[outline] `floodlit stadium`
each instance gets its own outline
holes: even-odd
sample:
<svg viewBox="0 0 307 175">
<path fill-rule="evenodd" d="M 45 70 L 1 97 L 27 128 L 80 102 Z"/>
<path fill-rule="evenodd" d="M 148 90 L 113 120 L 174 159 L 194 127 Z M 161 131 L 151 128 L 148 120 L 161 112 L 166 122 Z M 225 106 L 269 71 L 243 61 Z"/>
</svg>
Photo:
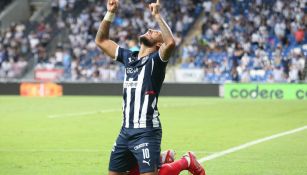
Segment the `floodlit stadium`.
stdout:
<svg viewBox="0 0 307 175">
<path fill-rule="evenodd" d="M 0 175 L 56 174 L 63 175 L 106 175 L 110 172 L 119 173 L 127 172 L 127 175 L 151 174 L 151 165 L 156 169 L 152 151 L 160 153 L 157 147 L 146 147 L 152 144 L 150 135 L 153 129 L 162 130 L 161 152 L 170 149 L 175 151 L 175 159 L 170 162 L 158 157 L 159 167 L 156 173 L 160 175 L 186 175 L 190 173 L 197 175 L 204 175 L 199 167 L 203 167 L 207 175 L 307 175 L 307 87 L 307 0 L 113 0 L 1 0 L 0 7 Z M 118 157 L 121 142 L 115 138 L 124 132 L 136 131 L 147 135 L 138 139 L 127 137 L 129 150 L 122 157 Z M 196 157 L 194 161 L 189 151 L 193 152 Z M 199 162 L 198 169 L 193 167 L 195 162 Z M 175 173 L 176 166 L 181 172 Z M 141 158 L 137 152 L 140 148 Z"/>
</svg>

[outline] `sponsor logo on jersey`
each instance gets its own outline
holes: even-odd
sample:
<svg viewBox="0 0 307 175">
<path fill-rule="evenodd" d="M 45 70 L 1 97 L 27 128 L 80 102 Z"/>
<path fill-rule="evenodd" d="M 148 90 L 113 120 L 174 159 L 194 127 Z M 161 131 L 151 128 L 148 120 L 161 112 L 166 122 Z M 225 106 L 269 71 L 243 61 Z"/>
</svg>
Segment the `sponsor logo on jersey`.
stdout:
<svg viewBox="0 0 307 175">
<path fill-rule="evenodd" d="M 126 73 L 129 74 L 133 74 L 138 72 L 140 70 L 137 68 L 126 68 Z"/>
<path fill-rule="evenodd" d="M 148 161 L 144 160 L 143 159 L 143 163 L 148 165 L 149 167 L 150 165 L 150 160 L 151 162 L 150 158 Z"/>
<path fill-rule="evenodd" d="M 138 84 L 138 81 L 125 81 L 123 85 L 124 88 L 136 88 Z"/>
<path fill-rule="evenodd" d="M 140 144 L 134 147 L 134 150 L 137 150 L 141 148 L 146 147 L 150 144 L 148 143 L 143 143 L 141 144 Z"/>
</svg>

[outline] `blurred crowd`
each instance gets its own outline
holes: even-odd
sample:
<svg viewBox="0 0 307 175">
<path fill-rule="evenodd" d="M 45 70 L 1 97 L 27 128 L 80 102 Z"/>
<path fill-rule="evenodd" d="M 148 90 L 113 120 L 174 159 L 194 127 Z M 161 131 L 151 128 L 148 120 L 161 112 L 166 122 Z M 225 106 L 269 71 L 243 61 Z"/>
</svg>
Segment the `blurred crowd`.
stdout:
<svg viewBox="0 0 307 175">
<path fill-rule="evenodd" d="M 94 41 L 100 23 L 106 12 L 106 0 L 93 0 L 84 8 L 80 14 L 74 17 L 73 14 L 58 15 L 58 27 L 68 29 L 68 43 L 61 43 L 53 54 L 47 59 L 41 59 L 46 57 L 39 58 L 37 69 L 46 68 L 63 67 L 65 72 L 64 79 L 69 80 L 90 80 L 97 81 L 106 80 L 111 81 L 123 79 L 123 68 L 106 56 L 97 48 Z M 128 48 L 132 50 L 138 50 L 138 36 L 146 32 L 147 28 L 158 28 L 152 17 L 149 10 L 147 10 L 150 1 L 138 0 L 128 0 L 123 3 L 121 3 L 114 22 L 110 30 L 110 37 L 122 47 Z M 177 1 L 163 1 L 161 13 L 174 32 L 177 43 L 181 42 L 184 35 L 195 20 L 196 16 L 201 13 L 201 4 L 202 0 L 181 0 Z M 59 13 L 58 9 L 65 7 L 70 3 L 73 8 L 75 1 L 61 0 L 53 4 L 54 13 Z"/>
<path fill-rule="evenodd" d="M 182 46 L 176 54 L 177 61 L 182 69 L 191 68 L 204 69 L 204 81 L 212 83 L 237 82 L 298 82 L 302 77 L 307 55 L 307 37 L 306 33 L 307 19 L 307 0 L 219 0 L 214 3 L 210 0 L 178 0 L 176 1 L 162 1 L 161 13 L 173 31 L 177 44 L 181 43 L 192 25 L 204 9 L 205 16 L 201 18 L 203 25 L 201 35 L 196 36 L 191 43 Z M 111 81 L 122 80 L 124 75 L 123 67 L 106 56 L 97 48 L 94 41 L 100 23 L 106 12 L 106 0 L 53 0 L 51 18 L 35 25 L 30 30 L 23 24 L 12 24 L 10 28 L 0 32 L 0 78 L 18 78 L 23 76 L 31 60 L 34 60 L 36 70 L 64 69 L 62 80 L 83 81 Z M 147 7 L 151 0 L 126 0 L 125 3 L 121 3 L 110 31 L 110 37 L 121 46 L 135 51 L 139 49 L 138 42 L 138 36 L 146 32 L 147 28 L 158 28 L 157 24 L 153 20 Z M 56 45 L 55 49 L 51 47 L 52 43 Z M 56 37 L 61 39 L 58 41 L 54 41 Z"/>
<path fill-rule="evenodd" d="M 45 48 L 51 39 L 51 34 L 52 28 L 51 30 L 50 24 L 40 23 L 35 30 L 31 31 L 26 31 L 27 29 L 26 25 L 21 23 L 16 24 L 12 23 L 10 27 L 2 32 L 0 32 L 0 78 L 19 78 L 23 77 L 26 70 L 29 62 L 31 58 L 37 57 L 42 53 L 41 50 L 45 50 Z"/>
<path fill-rule="evenodd" d="M 23 74 L 27 66 L 27 61 L 25 57 L 29 50 L 29 41 L 27 37 L 24 33 L 25 27 L 24 25 L 20 24 L 12 24 L 10 28 L 0 34 L 0 78 L 12 78 L 21 77 Z"/>
<path fill-rule="evenodd" d="M 25 69 L 27 64 L 23 56 L 27 50 L 27 45 L 26 47 L 27 40 L 24 35 L 25 26 L 24 25 L 20 25 L 12 24 L 10 28 L 9 28 L 5 31 L 1 32 L 0 30 L 0 78 L 5 77 L 16 77 L 21 76 Z M 0 2 L 0 12 L 10 3 L 13 1 L 11 0 L 4 0 Z"/>
<path fill-rule="evenodd" d="M 211 2 L 205 2 L 204 5 L 206 14 L 203 20 L 202 35 L 195 38 L 192 45 L 188 45 L 182 48 L 181 68 L 203 68 L 205 72 L 204 82 L 210 82 L 221 83 L 229 81 L 240 82 L 250 82 L 254 81 L 261 82 L 297 82 L 303 79 L 303 73 L 307 56 L 307 37 L 306 33 L 307 19 L 307 0 L 250 0 L 252 1 L 221 0 L 213 8 Z"/>
<path fill-rule="evenodd" d="M 0 3 L 0 12 L 9 4 L 13 1 L 11 0 L 1 0 Z"/>
</svg>

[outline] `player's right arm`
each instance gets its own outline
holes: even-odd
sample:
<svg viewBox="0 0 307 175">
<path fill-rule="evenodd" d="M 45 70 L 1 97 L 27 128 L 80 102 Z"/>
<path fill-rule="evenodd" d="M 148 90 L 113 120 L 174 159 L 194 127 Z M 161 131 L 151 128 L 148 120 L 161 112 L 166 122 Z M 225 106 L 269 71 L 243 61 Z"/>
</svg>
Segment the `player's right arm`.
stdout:
<svg viewBox="0 0 307 175">
<path fill-rule="evenodd" d="M 119 46 L 113 41 L 109 39 L 109 32 L 111 24 L 115 16 L 115 14 L 118 8 L 119 4 L 118 0 L 108 0 L 107 5 L 107 9 L 108 11 L 105 17 L 101 23 L 97 32 L 95 41 L 98 47 L 106 54 L 114 59 L 116 59 L 116 57 L 117 53 L 116 53 Z"/>
</svg>

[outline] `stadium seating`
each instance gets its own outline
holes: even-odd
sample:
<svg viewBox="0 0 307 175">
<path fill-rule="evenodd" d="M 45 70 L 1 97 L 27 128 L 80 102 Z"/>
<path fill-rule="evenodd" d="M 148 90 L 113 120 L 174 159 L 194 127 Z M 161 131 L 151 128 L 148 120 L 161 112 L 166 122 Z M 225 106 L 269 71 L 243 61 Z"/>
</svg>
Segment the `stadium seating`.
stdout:
<svg viewBox="0 0 307 175">
<path fill-rule="evenodd" d="M 13 1 L 11 0 L 1 0 L 0 3 L 0 12 L 9 4 Z"/>
<path fill-rule="evenodd" d="M 51 53 L 49 59 L 39 59 L 36 69 L 56 67 L 64 69 L 64 73 L 63 80 L 84 81 L 111 81 L 123 79 L 123 69 L 120 65 L 115 63 L 105 55 L 101 54 L 101 51 L 95 46 L 94 39 L 100 23 L 106 11 L 106 1 L 96 1 L 86 3 L 83 7 L 79 14 L 75 12 L 79 10 L 75 10 L 67 11 L 65 16 L 58 12 L 57 21 L 63 21 L 63 29 L 66 28 L 67 32 L 66 42 L 62 43 L 57 43 L 59 46 L 54 53 Z M 158 28 L 151 18 L 150 11 L 146 10 L 148 3 L 138 0 L 129 0 L 121 4 L 120 8 L 109 36 L 121 46 L 133 50 L 138 50 L 137 41 L 138 35 L 145 33 L 148 28 Z M 163 1 L 163 8 L 162 12 L 175 34 L 177 42 L 180 43 L 196 18 L 202 11 L 201 1 L 179 0 L 181 1 Z M 54 9 L 62 9 L 55 5 Z"/>
<path fill-rule="evenodd" d="M 307 55 L 307 37 L 306 33 L 307 15 L 307 8 L 306 1 L 295 0 L 291 1 L 272 0 L 262 1 L 257 0 L 249 1 L 237 1 L 180 0 L 176 1 L 162 1 L 163 7 L 162 13 L 174 33 L 177 44 L 182 43 L 195 20 L 199 17 L 201 13 L 205 13 L 201 35 L 196 36 L 192 43 L 182 47 L 176 54 L 176 59 L 180 60 L 179 65 L 180 69 L 204 69 L 204 82 L 213 83 L 221 83 L 233 81 L 244 82 L 297 82 L 301 80 Z M 42 22 L 29 25 L 15 24 L 0 35 L 0 78 L 19 78 L 25 75 L 24 72 L 34 64 L 34 70 L 44 70 L 61 69 L 64 75 L 59 77 L 61 81 L 115 81 L 122 80 L 124 71 L 122 66 L 101 53 L 94 43 L 94 39 L 101 20 L 106 11 L 106 0 L 61 0 L 52 2 L 52 13 Z M 110 37 L 116 41 L 120 46 L 134 50 L 138 50 L 137 39 L 138 35 L 144 33 L 147 28 L 157 28 L 156 24 L 151 20 L 149 11 L 144 9 L 149 1 L 133 0 L 127 0 L 120 7 L 110 33 Z"/>
<path fill-rule="evenodd" d="M 28 38 L 25 35 L 25 25 L 21 24 L 12 24 L 10 28 L 5 31 L 0 37 L 0 42 L 1 40 L 0 47 L 0 78 L 13 78 L 22 77 L 28 64 L 25 57 L 30 50 Z"/>
<path fill-rule="evenodd" d="M 202 35 L 196 37 L 191 46 L 182 48 L 182 68 L 203 68 L 205 72 L 204 82 L 223 83 L 229 81 L 252 82 L 297 82 L 303 78 L 304 61 L 307 59 L 306 51 L 307 37 L 306 33 L 307 15 L 306 16 L 307 6 L 306 1 L 283 1 L 279 0 L 259 1 L 220 1 L 215 5 L 213 10 L 207 13 L 203 21 Z"/>
</svg>

